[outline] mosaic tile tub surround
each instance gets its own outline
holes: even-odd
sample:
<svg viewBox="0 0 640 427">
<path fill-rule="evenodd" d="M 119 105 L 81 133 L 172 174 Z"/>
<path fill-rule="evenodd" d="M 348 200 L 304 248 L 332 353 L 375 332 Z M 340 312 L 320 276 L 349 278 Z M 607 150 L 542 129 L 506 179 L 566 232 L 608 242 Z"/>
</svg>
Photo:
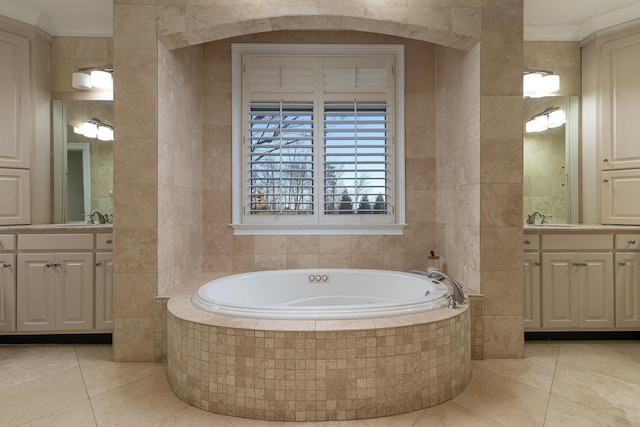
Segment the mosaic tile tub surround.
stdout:
<svg viewBox="0 0 640 427">
<path fill-rule="evenodd" d="M 343 321 L 312 321 L 261 320 L 228 317 L 204 312 L 192 306 L 188 294 L 170 298 L 167 308 L 167 358 L 169 382 L 172 389 L 181 399 L 199 408 L 221 414 L 264 420 L 303 421 L 343 420 L 381 417 L 408 412 L 436 405 L 452 398 L 464 390 L 470 381 L 471 369 L 471 313 L 468 305 L 455 310 L 445 308 L 425 313 L 384 318 Z"/>
</svg>

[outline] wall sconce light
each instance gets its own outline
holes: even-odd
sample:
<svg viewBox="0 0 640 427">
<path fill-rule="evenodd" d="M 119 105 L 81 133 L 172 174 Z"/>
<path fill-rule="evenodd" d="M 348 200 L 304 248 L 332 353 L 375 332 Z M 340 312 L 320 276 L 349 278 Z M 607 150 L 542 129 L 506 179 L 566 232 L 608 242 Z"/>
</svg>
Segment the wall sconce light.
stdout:
<svg viewBox="0 0 640 427">
<path fill-rule="evenodd" d="M 96 138 L 102 141 L 114 141 L 114 134 L 113 127 L 104 123 L 97 119 L 93 118 L 84 123 L 83 123 L 81 127 L 74 127 L 74 133 L 83 135 L 88 138 Z"/>
<path fill-rule="evenodd" d="M 89 67 L 81 68 L 72 74 L 72 87 L 81 90 L 90 90 L 94 87 L 101 89 L 113 89 L 113 81 L 112 77 L 113 69 L 110 65 L 104 67 Z"/>
<path fill-rule="evenodd" d="M 536 98 L 550 95 L 559 90 L 560 86 L 560 80 L 559 76 L 550 71 L 538 70 L 528 70 L 524 72 L 523 81 L 523 93 L 524 97 Z"/>
<path fill-rule="evenodd" d="M 553 107 L 547 109 L 531 118 L 525 125 L 525 129 L 527 133 L 540 132 L 563 125 L 566 121 L 565 112 L 559 107 Z"/>
</svg>

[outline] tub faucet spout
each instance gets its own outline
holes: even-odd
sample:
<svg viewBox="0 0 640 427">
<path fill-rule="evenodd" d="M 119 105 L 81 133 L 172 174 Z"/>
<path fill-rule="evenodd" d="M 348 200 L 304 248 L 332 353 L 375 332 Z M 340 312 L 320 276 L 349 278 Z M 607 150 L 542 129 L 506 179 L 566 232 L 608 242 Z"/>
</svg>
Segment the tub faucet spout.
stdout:
<svg viewBox="0 0 640 427">
<path fill-rule="evenodd" d="M 465 305 L 465 298 L 462 286 L 459 282 L 449 275 L 437 269 L 431 269 L 431 268 L 427 270 L 426 275 L 429 278 L 437 280 L 441 280 L 445 279 L 451 284 L 452 290 L 451 302 L 449 306 L 451 308 L 455 308 L 459 305 Z"/>
</svg>

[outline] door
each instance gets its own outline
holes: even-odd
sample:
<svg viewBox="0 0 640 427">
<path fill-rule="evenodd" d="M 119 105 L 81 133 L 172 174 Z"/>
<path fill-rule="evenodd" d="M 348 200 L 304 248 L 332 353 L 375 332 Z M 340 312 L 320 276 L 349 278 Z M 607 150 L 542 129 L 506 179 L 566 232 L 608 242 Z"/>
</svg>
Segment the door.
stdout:
<svg viewBox="0 0 640 427">
<path fill-rule="evenodd" d="M 541 327 L 540 286 L 540 257 L 539 253 L 530 253 L 524 252 L 524 325 L 525 329 L 537 328 Z"/>
<path fill-rule="evenodd" d="M 640 122 L 637 118 L 637 112 L 640 108 L 640 82 L 637 71 L 640 67 L 640 34 L 636 34 L 604 43 L 601 50 L 603 59 L 601 95 L 602 101 L 602 122 L 601 130 L 602 170 L 640 168 Z"/>
<path fill-rule="evenodd" d="M 588 329 L 605 328 L 610 328 L 614 326 L 614 306 L 613 283 L 613 253 L 584 253 L 578 254 L 578 279 L 579 287 L 578 291 L 579 309 L 578 315 L 579 319 L 579 327 Z"/>
<path fill-rule="evenodd" d="M 55 253 L 43 253 L 39 254 L 17 254 L 17 331 L 49 331 L 55 329 L 55 303 L 56 293 L 55 288 L 56 284 L 55 263 Z"/>
<path fill-rule="evenodd" d="M 640 253 L 628 252 L 616 252 L 615 267 L 616 271 L 615 276 L 615 309 L 616 317 L 615 326 L 621 328 L 631 327 L 636 328 L 640 327 Z"/>
<path fill-rule="evenodd" d="M 15 258 L 15 254 L 0 254 L 0 331 L 15 331 L 16 313 L 15 315 L 16 303 L 16 277 L 15 273 L 16 269 Z"/>
<path fill-rule="evenodd" d="M 113 254 L 111 253 L 96 253 L 96 280 L 95 329 L 112 330 L 113 324 Z"/>
<path fill-rule="evenodd" d="M 24 37 L 2 31 L 0 31 L 0 128 L 2 132 L 0 139 L 0 167 L 9 168 L 28 169 L 30 165 L 30 101 L 29 40 Z"/>
<path fill-rule="evenodd" d="M 576 268 L 578 262 L 577 253 L 542 253 L 542 260 L 543 275 L 542 282 L 542 324 L 543 328 L 564 329 L 578 327 L 578 272 Z"/>
<path fill-rule="evenodd" d="M 640 197 L 636 196 L 640 193 L 640 169 L 635 170 L 613 171 L 603 171 L 602 176 L 601 199 L 601 215 L 603 224 L 640 224 Z"/>
<path fill-rule="evenodd" d="M 93 253 L 66 253 L 56 255 L 56 309 L 56 330 L 84 330 L 93 329 Z"/>
<path fill-rule="evenodd" d="M 25 224 L 30 224 L 30 170 L 16 169 L 0 168 L 0 225 Z"/>
</svg>

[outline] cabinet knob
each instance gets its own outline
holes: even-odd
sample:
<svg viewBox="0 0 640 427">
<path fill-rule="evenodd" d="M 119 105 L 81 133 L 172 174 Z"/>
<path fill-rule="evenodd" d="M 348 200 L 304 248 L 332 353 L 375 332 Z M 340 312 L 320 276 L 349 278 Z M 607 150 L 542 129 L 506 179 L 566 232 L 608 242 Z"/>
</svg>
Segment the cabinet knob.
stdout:
<svg viewBox="0 0 640 427">
<path fill-rule="evenodd" d="M 111 244 L 114 242 L 110 239 L 108 240 L 106 240 L 106 244 Z"/>
<path fill-rule="evenodd" d="M 583 266 L 587 266 L 587 262 L 581 262 L 580 265 Z"/>
<path fill-rule="evenodd" d="M 536 266 L 540 266 L 542 264 L 539 262 L 534 262 L 535 267 Z"/>
<path fill-rule="evenodd" d="M 626 266 L 626 262 L 625 261 L 621 261 L 617 264 L 621 266 Z"/>
<path fill-rule="evenodd" d="M 46 266 L 44 267 L 50 268 L 54 265 L 52 263 L 48 263 L 44 265 Z"/>
<path fill-rule="evenodd" d="M 95 266 L 98 267 L 102 266 L 102 262 L 96 262 Z"/>
<path fill-rule="evenodd" d="M 531 244 L 531 241 L 529 240 L 524 240 L 524 244 L 528 244 L 527 245 Z"/>
<path fill-rule="evenodd" d="M 580 266 L 581 264 L 582 263 L 576 262 L 571 263 L 575 266 Z"/>
<path fill-rule="evenodd" d="M 609 159 L 606 157 L 604 157 L 603 160 L 603 162 L 609 162 Z"/>
<path fill-rule="evenodd" d="M 609 181 L 609 179 L 608 178 L 604 178 L 603 181 L 604 183 L 608 183 Z"/>
<path fill-rule="evenodd" d="M 632 245 L 635 245 L 636 244 L 636 240 L 632 239 L 633 240 L 629 240 L 628 243 Z"/>
<path fill-rule="evenodd" d="M 3 263 L 2 266 L 3 268 L 7 268 L 11 267 L 11 264 L 7 263 Z"/>
</svg>

